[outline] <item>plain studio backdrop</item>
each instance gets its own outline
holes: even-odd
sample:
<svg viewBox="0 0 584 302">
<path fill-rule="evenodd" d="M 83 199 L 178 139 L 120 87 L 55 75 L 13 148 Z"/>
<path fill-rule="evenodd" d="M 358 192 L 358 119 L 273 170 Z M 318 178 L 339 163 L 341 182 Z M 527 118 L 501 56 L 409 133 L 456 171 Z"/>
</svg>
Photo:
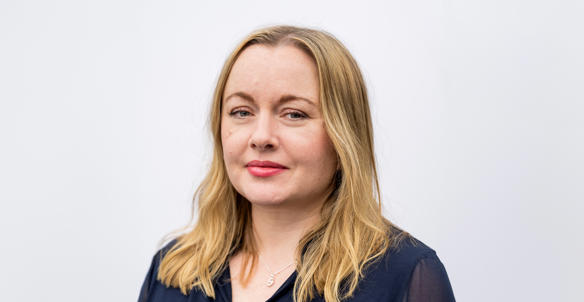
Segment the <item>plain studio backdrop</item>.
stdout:
<svg viewBox="0 0 584 302">
<path fill-rule="evenodd" d="M 343 1 L 70 1 L 1 1 L 0 6 L 0 201 L 1 247 L 0 301 L 135 301 L 159 240 L 167 233 L 188 223 L 192 195 L 207 169 L 212 147 L 207 122 L 212 91 L 225 57 L 249 31 L 268 25 L 287 24 L 313 27 L 331 32 L 349 48 L 362 68 L 369 89 L 385 215 L 436 250 L 447 269 L 458 301 L 582 301 L 584 184 L 584 32 L 584 1 L 476 1 L 472 0 L 347 2 Z"/>
</svg>

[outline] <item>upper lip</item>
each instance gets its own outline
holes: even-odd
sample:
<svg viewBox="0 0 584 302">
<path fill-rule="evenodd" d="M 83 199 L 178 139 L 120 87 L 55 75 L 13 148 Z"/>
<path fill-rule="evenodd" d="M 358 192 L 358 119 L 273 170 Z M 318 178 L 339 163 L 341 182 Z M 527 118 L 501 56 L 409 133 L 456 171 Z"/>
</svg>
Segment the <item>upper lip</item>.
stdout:
<svg viewBox="0 0 584 302">
<path fill-rule="evenodd" d="M 265 167 L 278 168 L 284 169 L 288 168 L 284 166 L 275 162 L 269 161 L 264 161 L 255 160 L 248 162 L 246 166 L 249 167 Z"/>
</svg>

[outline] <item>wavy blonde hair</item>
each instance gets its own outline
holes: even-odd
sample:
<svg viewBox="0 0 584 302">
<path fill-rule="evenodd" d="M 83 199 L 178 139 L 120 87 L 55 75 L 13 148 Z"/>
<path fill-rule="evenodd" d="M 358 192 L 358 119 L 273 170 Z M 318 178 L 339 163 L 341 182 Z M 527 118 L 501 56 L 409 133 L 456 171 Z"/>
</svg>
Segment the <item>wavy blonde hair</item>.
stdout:
<svg viewBox="0 0 584 302">
<path fill-rule="evenodd" d="M 311 300 L 317 294 L 324 295 L 325 301 L 339 301 L 352 295 L 367 266 L 382 255 L 403 237 L 382 214 L 378 181 L 374 153 L 372 126 L 366 88 L 358 65 L 345 47 L 331 35 L 323 31 L 289 26 L 275 26 L 254 31 L 240 43 L 227 59 L 220 74 L 214 93 L 210 119 L 214 143 L 214 151 L 210 170 L 196 191 L 193 201 L 193 213 L 198 203 L 198 218 L 195 223 L 194 212 L 191 218 L 194 227 L 185 226 L 184 232 L 164 257 L 159 267 L 158 278 L 165 285 L 179 288 L 185 296 L 193 287 L 197 287 L 210 297 L 215 298 L 213 283 L 227 267 L 229 257 L 239 250 L 250 256 L 245 258 L 243 268 L 251 260 L 251 272 L 256 262 L 257 253 L 252 234 L 251 204 L 235 190 L 228 177 L 223 157 L 221 137 L 221 116 L 223 92 L 233 64 L 246 47 L 256 44 L 269 46 L 292 45 L 306 52 L 316 63 L 319 78 L 321 106 L 326 130 L 335 148 L 340 167 L 331 183 L 331 191 L 321 210 L 321 222 L 308 231 L 300 241 L 296 252 L 297 274 L 294 290 L 294 301 L 304 302 Z"/>
</svg>

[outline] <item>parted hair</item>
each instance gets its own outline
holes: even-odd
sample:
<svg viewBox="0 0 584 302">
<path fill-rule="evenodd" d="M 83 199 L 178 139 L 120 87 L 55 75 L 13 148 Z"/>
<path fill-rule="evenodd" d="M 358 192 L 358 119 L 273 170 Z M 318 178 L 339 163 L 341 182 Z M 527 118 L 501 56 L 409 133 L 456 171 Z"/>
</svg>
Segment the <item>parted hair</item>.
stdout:
<svg viewBox="0 0 584 302">
<path fill-rule="evenodd" d="M 251 45 L 259 44 L 271 47 L 290 45 L 297 47 L 314 59 L 318 72 L 321 106 L 325 127 L 336 152 L 339 167 L 331 181 L 329 193 L 322 207 L 320 222 L 307 232 L 300 241 L 296 250 L 297 276 L 294 287 L 294 300 L 300 302 L 310 301 L 316 294 L 323 295 L 326 301 L 340 301 L 352 295 L 367 267 L 408 234 L 398 231 L 382 214 L 379 186 L 374 154 L 373 133 L 366 87 L 359 67 L 347 49 L 332 35 L 320 30 L 288 26 L 275 26 L 257 30 L 244 38 L 226 60 L 219 76 L 213 96 L 210 118 L 211 129 L 214 142 L 213 157 L 209 171 L 197 190 L 193 199 L 193 211 L 190 224 L 183 229 L 173 245 L 162 259 L 157 277 L 165 285 L 179 288 L 185 295 L 196 286 L 208 296 L 215 298 L 213 283 L 227 267 L 229 257 L 239 251 L 244 254 L 244 269 L 251 263 L 249 272 L 253 271 L 257 258 L 257 250 L 252 233 L 251 204 L 235 190 L 228 177 L 224 161 L 221 137 L 221 125 L 222 99 L 227 80 L 234 63 L 242 52 Z M 195 219 L 195 208 L 199 215 Z"/>
</svg>

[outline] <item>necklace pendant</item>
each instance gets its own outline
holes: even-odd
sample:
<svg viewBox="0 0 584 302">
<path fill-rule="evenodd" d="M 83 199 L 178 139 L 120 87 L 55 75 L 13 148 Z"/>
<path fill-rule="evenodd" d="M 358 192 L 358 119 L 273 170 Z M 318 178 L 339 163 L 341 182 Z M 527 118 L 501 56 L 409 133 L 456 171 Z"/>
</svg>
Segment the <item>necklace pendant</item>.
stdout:
<svg viewBox="0 0 584 302">
<path fill-rule="evenodd" d="M 267 287 L 271 287 L 274 283 L 274 277 L 276 277 L 272 274 L 271 273 L 268 279 L 265 284 L 266 284 Z"/>
</svg>

